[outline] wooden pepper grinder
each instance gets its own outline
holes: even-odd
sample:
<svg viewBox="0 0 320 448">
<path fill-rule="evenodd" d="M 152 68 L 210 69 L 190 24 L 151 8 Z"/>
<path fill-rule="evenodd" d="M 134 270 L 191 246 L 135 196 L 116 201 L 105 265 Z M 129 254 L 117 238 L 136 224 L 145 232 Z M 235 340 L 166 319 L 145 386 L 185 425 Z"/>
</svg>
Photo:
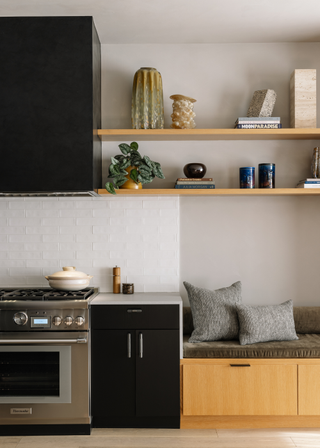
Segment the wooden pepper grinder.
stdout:
<svg viewBox="0 0 320 448">
<path fill-rule="evenodd" d="M 120 292 L 121 284 L 120 271 L 120 267 L 115 266 L 113 269 L 113 293 L 115 294 L 119 294 Z"/>
</svg>

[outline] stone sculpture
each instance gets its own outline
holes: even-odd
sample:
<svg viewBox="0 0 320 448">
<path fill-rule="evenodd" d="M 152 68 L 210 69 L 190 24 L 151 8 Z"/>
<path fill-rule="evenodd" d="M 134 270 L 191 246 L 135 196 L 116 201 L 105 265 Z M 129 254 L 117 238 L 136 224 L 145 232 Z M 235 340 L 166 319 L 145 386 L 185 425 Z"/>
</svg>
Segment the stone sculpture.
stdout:
<svg viewBox="0 0 320 448">
<path fill-rule="evenodd" d="M 273 112 L 277 95 L 275 91 L 268 89 L 263 90 L 259 90 L 255 91 L 252 99 L 249 106 L 247 117 L 271 117 Z"/>
</svg>

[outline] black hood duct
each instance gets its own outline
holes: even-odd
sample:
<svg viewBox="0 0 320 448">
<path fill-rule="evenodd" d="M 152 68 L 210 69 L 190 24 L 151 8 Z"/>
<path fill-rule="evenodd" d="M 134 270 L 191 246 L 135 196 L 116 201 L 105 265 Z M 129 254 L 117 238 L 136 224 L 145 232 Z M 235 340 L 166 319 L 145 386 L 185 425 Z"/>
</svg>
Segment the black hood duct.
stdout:
<svg viewBox="0 0 320 448">
<path fill-rule="evenodd" d="M 99 38 L 92 17 L 0 17 L 0 151 L 1 157 L 0 196 L 45 196 L 49 195 L 78 196 L 95 195 L 102 182 L 101 142 L 97 134 L 97 129 L 101 128 L 101 55 Z"/>
</svg>

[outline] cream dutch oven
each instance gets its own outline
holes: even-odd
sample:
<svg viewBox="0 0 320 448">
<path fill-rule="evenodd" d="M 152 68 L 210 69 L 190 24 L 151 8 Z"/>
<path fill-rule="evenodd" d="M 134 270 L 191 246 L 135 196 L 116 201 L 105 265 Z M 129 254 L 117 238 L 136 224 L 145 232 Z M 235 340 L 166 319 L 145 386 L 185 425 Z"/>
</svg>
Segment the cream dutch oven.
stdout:
<svg viewBox="0 0 320 448">
<path fill-rule="evenodd" d="M 90 281 L 93 277 L 79 271 L 76 271 L 76 267 L 69 266 L 67 267 L 62 267 L 63 271 L 60 271 L 53 274 L 45 277 L 49 282 L 49 286 L 55 289 L 67 291 L 74 291 L 81 290 L 89 286 Z"/>
</svg>

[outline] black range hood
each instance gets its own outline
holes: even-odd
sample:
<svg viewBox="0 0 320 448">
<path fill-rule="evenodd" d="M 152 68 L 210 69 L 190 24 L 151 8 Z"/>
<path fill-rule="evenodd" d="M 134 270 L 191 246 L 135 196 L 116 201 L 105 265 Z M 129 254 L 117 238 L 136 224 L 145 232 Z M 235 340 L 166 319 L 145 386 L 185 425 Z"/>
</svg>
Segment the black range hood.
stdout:
<svg viewBox="0 0 320 448">
<path fill-rule="evenodd" d="M 49 195 L 95 195 L 102 182 L 101 142 L 96 130 L 101 127 L 101 55 L 99 38 L 92 17 L 0 17 L 0 150 L 1 158 L 0 195 L 10 196 Z"/>
</svg>

